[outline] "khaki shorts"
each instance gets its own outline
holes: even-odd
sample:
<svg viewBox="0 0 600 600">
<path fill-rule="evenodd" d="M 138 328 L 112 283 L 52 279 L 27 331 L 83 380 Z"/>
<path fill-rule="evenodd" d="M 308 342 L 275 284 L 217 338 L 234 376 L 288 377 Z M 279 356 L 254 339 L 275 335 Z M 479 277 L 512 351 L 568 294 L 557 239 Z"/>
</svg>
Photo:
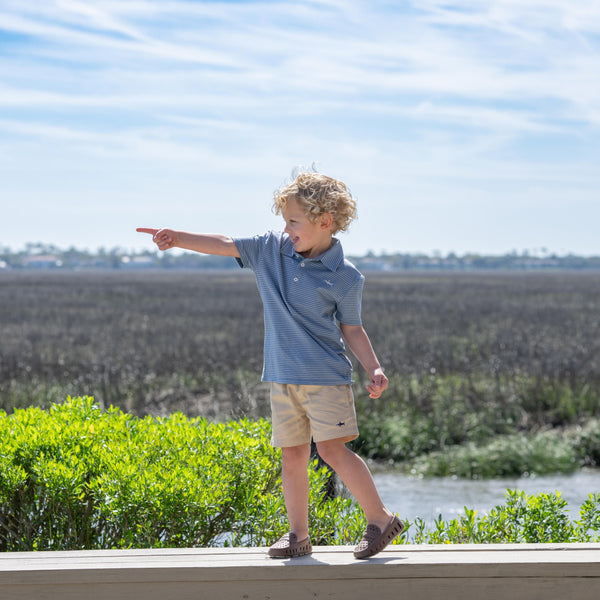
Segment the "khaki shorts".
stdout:
<svg viewBox="0 0 600 600">
<path fill-rule="evenodd" d="M 298 385 L 271 383 L 270 397 L 271 401 L 273 432 L 270 444 L 276 447 L 285 447 L 302 445 L 311 441 L 320 442 L 332 439 L 343 438 L 345 442 L 358 438 L 358 429 L 351 385 Z"/>
</svg>

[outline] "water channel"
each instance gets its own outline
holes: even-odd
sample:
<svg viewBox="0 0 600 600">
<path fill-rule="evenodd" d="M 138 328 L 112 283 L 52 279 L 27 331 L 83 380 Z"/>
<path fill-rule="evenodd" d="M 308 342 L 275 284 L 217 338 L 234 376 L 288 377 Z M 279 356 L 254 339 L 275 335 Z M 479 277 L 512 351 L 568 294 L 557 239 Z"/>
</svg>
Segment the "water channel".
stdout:
<svg viewBox="0 0 600 600">
<path fill-rule="evenodd" d="M 511 479 L 495 479 L 473 480 L 454 478 L 420 478 L 392 472 L 375 472 L 374 477 L 379 492 L 388 508 L 403 517 L 413 521 L 417 517 L 423 518 L 430 526 L 440 514 L 444 520 L 453 519 L 464 512 L 464 507 L 486 513 L 495 506 L 505 502 L 505 493 L 507 489 L 515 489 L 524 491 L 528 494 L 559 491 L 568 504 L 570 520 L 578 519 L 580 506 L 587 498 L 589 494 L 600 492 L 600 469 L 589 469 L 566 475 L 533 476 Z"/>
</svg>

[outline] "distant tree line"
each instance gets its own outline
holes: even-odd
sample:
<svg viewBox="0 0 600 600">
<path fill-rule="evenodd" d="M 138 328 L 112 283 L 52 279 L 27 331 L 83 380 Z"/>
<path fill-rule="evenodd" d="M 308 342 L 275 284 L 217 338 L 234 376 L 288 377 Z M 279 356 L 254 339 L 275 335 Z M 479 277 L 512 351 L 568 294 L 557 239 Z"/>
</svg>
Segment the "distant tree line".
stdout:
<svg viewBox="0 0 600 600">
<path fill-rule="evenodd" d="M 73 247 L 62 249 L 52 244 L 28 243 L 23 250 L 17 251 L 0 247 L 0 270 L 39 269 L 49 270 L 54 269 L 69 270 L 92 269 L 196 269 L 225 270 L 237 268 L 235 261 L 228 257 L 208 256 L 190 252 L 178 253 L 174 252 L 162 253 L 153 250 L 133 251 L 118 247 L 110 249 L 100 247 L 94 252 Z M 431 255 L 405 253 L 377 254 L 370 252 L 363 256 L 349 256 L 350 260 L 360 269 L 366 271 L 410 271 L 427 270 L 462 271 L 487 270 L 600 270 L 600 256 L 557 255 L 545 252 L 535 253 L 514 251 L 503 255 L 489 255 L 470 253 L 460 256 L 451 252 L 444 256 L 439 251 Z"/>
</svg>

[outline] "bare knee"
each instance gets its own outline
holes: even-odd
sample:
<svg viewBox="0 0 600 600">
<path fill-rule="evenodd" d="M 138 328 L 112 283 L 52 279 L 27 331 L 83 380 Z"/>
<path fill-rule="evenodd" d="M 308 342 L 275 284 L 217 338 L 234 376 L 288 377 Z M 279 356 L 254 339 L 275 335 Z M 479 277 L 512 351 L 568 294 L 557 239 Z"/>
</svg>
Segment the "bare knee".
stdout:
<svg viewBox="0 0 600 600">
<path fill-rule="evenodd" d="M 339 463 L 346 455 L 350 451 L 346 446 L 342 439 L 329 440 L 322 442 L 316 442 L 317 450 L 322 460 L 335 469 L 335 465 Z"/>
<path fill-rule="evenodd" d="M 310 444 L 304 444 L 299 446 L 283 447 L 282 449 L 282 466 L 287 469 L 306 468 L 310 457 Z"/>
</svg>

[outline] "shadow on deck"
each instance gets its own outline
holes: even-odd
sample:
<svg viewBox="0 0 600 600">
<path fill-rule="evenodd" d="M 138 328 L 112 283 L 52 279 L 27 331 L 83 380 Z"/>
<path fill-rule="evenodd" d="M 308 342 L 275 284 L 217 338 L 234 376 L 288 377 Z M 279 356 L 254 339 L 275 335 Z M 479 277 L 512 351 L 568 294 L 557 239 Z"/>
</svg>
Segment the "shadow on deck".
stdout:
<svg viewBox="0 0 600 600">
<path fill-rule="evenodd" d="M 596 600 L 600 599 L 600 544 L 528 545 L 503 545 L 393 546 L 373 558 L 363 561 L 354 560 L 350 547 L 317 547 L 312 555 L 288 560 L 270 560 L 262 548 L 208 549 L 115 550 L 96 551 L 9 553 L 0 556 L 0 599 L 5 600 L 238 600 L 298 600 L 302 599 L 379 600 L 405 598 L 435 600 L 557 599 Z"/>
</svg>

